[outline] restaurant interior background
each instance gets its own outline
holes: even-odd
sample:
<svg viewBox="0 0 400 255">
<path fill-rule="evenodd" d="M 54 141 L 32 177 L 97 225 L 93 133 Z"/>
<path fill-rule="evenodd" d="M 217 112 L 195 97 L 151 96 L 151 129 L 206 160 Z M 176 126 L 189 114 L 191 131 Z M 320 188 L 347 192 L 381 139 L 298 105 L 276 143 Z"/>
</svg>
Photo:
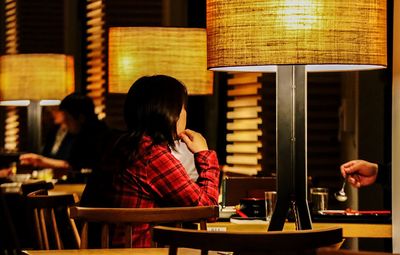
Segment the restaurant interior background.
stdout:
<svg viewBox="0 0 400 255">
<path fill-rule="evenodd" d="M 359 158 L 374 162 L 391 163 L 391 144 L 392 24 L 393 1 L 388 1 L 388 69 L 364 72 L 340 73 L 313 73 L 308 75 L 308 173 L 311 185 L 321 187 L 328 187 L 332 194 L 341 187 L 342 180 L 339 171 L 340 164 L 348 160 Z M 87 92 L 87 28 L 86 6 L 89 1 L 77 0 L 17 0 L 17 44 L 18 53 L 60 53 L 74 56 L 75 66 L 75 91 Z M 206 28 L 205 0 L 104 0 L 104 61 L 107 63 L 107 33 L 109 27 L 146 26 L 199 27 Z M 209 146 L 217 151 L 221 165 L 230 165 L 230 155 L 227 151 L 227 116 L 231 110 L 227 105 L 229 73 L 215 73 L 214 78 L 214 91 L 212 95 L 190 96 L 188 110 L 188 127 L 203 133 L 209 142 Z M 262 84 L 258 92 L 262 98 L 258 114 L 262 119 L 260 140 L 263 144 L 257 164 L 262 166 L 257 176 L 269 176 L 275 173 L 275 74 L 260 74 L 258 81 Z M 352 208 L 361 210 L 390 209 L 390 193 L 384 192 L 379 185 L 373 185 L 358 191 L 348 188 L 353 197 L 346 205 L 340 204 L 331 199 L 330 207 L 338 209 Z M 112 128 L 124 129 L 121 109 L 124 95 L 104 92 L 105 120 Z M 30 151 L 28 137 L 31 128 L 27 125 L 27 107 L 19 107 L 19 151 Z M 0 53 L 5 55 L 6 0 L 1 0 L 0 12 Z M 0 148 L 4 148 L 6 107 L 2 106 L 0 110 Z M 360 242 L 359 248 L 367 250 L 378 249 L 391 242 L 377 241 Z M 51 122 L 44 113 L 42 133 L 46 132 Z M 105 83 L 103 88 L 107 88 L 107 75 L 104 75 Z M 227 175 L 241 175 L 236 172 Z M 108 71 L 106 63 L 103 70 Z"/>
</svg>

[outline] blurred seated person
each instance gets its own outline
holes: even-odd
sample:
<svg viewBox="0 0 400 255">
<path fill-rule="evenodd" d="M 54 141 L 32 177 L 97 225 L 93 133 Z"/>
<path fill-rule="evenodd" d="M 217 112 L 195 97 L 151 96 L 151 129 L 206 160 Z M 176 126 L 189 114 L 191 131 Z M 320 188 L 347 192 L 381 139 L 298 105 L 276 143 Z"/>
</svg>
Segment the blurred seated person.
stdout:
<svg viewBox="0 0 400 255">
<path fill-rule="evenodd" d="M 63 114 L 65 125 L 69 133 L 75 136 L 72 142 L 69 155 L 65 155 L 63 159 L 56 158 L 51 155 L 47 156 L 31 153 L 24 154 L 20 156 L 20 161 L 21 165 L 29 165 L 40 168 L 49 168 L 63 170 L 68 170 L 68 173 L 73 174 L 79 172 L 84 168 L 91 169 L 95 169 L 108 145 L 110 135 L 110 131 L 103 121 L 98 120 L 94 110 L 94 105 L 90 97 L 77 93 L 72 93 L 63 99 L 59 105 L 59 109 Z"/>
<path fill-rule="evenodd" d="M 75 135 L 68 131 L 66 119 L 64 111 L 61 111 L 58 106 L 54 107 L 50 107 L 50 111 L 54 125 L 47 133 L 47 134 L 41 155 L 52 158 L 66 160 L 70 157 L 71 153 L 72 146 L 75 138 Z"/>
<path fill-rule="evenodd" d="M 109 160 L 102 164 L 103 170 L 95 173 L 107 172 L 111 174 L 109 178 L 103 178 L 103 183 L 89 181 L 82 196 L 81 206 L 98 206 L 122 208 L 143 208 L 218 205 L 218 185 L 220 172 L 216 152 L 209 149 L 205 138 L 200 134 L 186 128 L 186 117 L 187 91 L 184 85 L 172 77 L 161 75 L 141 77 L 130 87 L 124 106 L 124 116 L 128 129 L 128 133 L 121 137 L 110 154 Z M 198 175 L 197 181 L 193 181 L 182 164 L 172 153 L 179 139 L 185 145 L 194 159 Z M 151 247 L 150 225 L 146 224 L 132 226 L 132 247 Z M 123 246 L 123 238 L 125 229 L 117 227 L 111 239 L 113 248 Z"/>
</svg>

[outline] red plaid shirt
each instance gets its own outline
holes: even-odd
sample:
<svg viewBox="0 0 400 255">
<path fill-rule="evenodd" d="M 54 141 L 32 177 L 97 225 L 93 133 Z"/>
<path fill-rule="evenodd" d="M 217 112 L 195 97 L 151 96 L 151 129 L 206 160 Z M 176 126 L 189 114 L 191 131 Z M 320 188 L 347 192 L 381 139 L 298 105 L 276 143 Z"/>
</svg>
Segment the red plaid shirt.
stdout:
<svg viewBox="0 0 400 255">
<path fill-rule="evenodd" d="M 114 196 L 115 207 L 128 208 L 148 208 L 172 206 L 196 206 L 217 205 L 218 201 L 218 197 L 219 167 L 217 157 L 215 152 L 210 150 L 198 152 L 194 155 L 196 167 L 199 173 L 199 177 L 197 181 L 193 182 L 182 165 L 171 153 L 170 148 L 166 145 L 153 145 L 151 138 L 145 136 L 142 140 L 139 150 L 140 157 L 114 181 L 114 189 L 116 192 Z M 147 224 L 132 226 L 132 247 L 150 247 L 151 243 L 150 226 Z M 117 246 L 122 245 L 124 229 L 116 229 L 113 239 L 113 244 Z"/>
</svg>

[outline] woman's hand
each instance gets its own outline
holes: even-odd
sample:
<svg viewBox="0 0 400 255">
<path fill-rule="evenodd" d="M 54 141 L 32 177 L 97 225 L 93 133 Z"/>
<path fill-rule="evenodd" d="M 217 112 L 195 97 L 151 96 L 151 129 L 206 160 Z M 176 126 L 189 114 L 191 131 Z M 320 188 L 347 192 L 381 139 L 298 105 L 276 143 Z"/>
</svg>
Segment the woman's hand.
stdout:
<svg viewBox="0 0 400 255">
<path fill-rule="evenodd" d="M 341 165 L 340 169 L 343 177 L 346 178 L 346 175 L 349 183 L 353 186 L 357 188 L 364 186 L 372 185 L 376 180 L 378 172 L 378 166 L 377 164 L 362 160 L 353 160 Z"/>
<path fill-rule="evenodd" d="M 187 146 L 189 150 L 193 153 L 196 153 L 201 151 L 208 150 L 208 148 L 207 143 L 205 139 L 200 133 L 193 131 L 189 129 L 185 130 L 178 135 Z"/>
</svg>

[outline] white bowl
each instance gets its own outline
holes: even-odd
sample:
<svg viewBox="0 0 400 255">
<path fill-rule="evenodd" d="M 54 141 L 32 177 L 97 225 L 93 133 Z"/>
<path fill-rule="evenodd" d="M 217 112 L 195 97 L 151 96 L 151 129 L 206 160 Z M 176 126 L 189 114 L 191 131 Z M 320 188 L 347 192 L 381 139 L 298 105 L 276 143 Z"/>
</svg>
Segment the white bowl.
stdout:
<svg viewBox="0 0 400 255">
<path fill-rule="evenodd" d="M 21 187 L 21 183 L 17 183 L 13 182 L 15 183 L 4 183 L 0 185 L 0 189 L 1 188 L 3 192 L 8 193 L 16 193 L 20 191 Z"/>
<path fill-rule="evenodd" d="M 32 174 L 15 174 L 17 175 L 13 175 L 9 176 L 9 179 L 13 181 L 13 182 L 22 183 L 30 179 L 31 175 Z"/>
</svg>

